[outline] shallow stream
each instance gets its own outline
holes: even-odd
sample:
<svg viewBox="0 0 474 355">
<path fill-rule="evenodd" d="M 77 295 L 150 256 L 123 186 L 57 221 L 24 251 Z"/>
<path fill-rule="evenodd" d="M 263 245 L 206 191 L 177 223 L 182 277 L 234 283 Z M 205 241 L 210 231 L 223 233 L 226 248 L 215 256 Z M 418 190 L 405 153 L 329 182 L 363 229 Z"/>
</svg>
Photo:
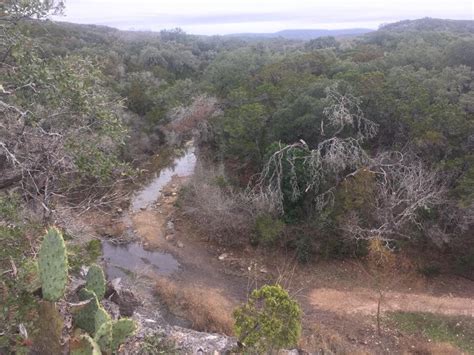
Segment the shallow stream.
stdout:
<svg viewBox="0 0 474 355">
<path fill-rule="evenodd" d="M 117 244 L 111 241 L 104 240 L 102 243 L 103 254 L 106 272 L 108 279 L 113 279 L 118 277 L 123 278 L 135 273 L 150 271 L 160 276 L 168 276 L 179 269 L 180 264 L 172 254 L 158 251 L 149 251 L 144 249 L 141 243 L 135 242 L 124 244 Z M 183 155 L 175 158 L 169 165 L 158 168 L 153 174 L 153 178 L 137 190 L 132 198 L 129 212 L 124 216 L 124 220 L 130 221 L 129 215 L 140 211 L 147 208 L 158 199 L 161 197 L 162 190 L 171 180 L 173 176 L 184 177 L 192 175 L 196 165 L 196 158 L 194 146 L 189 144 Z"/>
</svg>

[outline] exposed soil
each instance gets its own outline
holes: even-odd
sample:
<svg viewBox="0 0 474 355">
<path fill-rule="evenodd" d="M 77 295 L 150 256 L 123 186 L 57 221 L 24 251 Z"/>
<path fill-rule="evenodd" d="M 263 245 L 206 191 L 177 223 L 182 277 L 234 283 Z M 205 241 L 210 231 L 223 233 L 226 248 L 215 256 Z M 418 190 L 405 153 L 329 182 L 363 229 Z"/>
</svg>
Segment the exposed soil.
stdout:
<svg viewBox="0 0 474 355">
<path fill-rule="evenodd" d="M 474 317 L 474 299 L 448 296 L 437 297 L 424 294 L 416 294 L 396 292 L 386 292 L 383 297 L 383 301 L 382 305 L 384 311 L 397 311 L 426 312 L 450 315 L 461 315 Z M 349 291 L 341 291 L 333 289 L 320 288 L 310 291 L 309 298 L 310 304 L 315 307 L 343 314 L 351 314 L 358 313 L 370 315 L 375 315 L 377 310 L 378 293 L 369 289 L 356 289 Z"/>
</svg>

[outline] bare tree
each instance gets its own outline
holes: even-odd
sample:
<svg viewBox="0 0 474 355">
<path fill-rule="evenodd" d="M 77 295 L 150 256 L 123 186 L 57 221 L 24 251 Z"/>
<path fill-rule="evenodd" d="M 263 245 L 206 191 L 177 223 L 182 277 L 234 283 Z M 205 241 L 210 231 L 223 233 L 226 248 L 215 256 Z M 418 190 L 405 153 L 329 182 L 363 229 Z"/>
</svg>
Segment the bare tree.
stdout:
<svg viewBox="0 0 474 355">
<path fill-rule="evenodd" d="M 398 286 L 402 283 L 407 281 L 413 276 L 409 269 L 405 267 L 404 263 L 399 260 L 394 252 L 387 247 L 383 240 L 376 238 L 369 241 L 368 254 L 363 261 L 356 262 L 359 267 L 369 278 L 372 287 L 377 293 L 376 326 L 378 336 L 382 336 L 382 326 L 381 322 L 384 302 L 388 291 Z"/>
<path fill-rule="evenodd" d="M 446 203 L 446 190 L 441 181 L 441 177 L 434 171 L 430 171 L 414 156 L 398 154 L 381 154 L 372 160 L 372 165 L 365 169 L 375 175 L 373 217 L 373 221 L 371 227 L 364 227 L 355 213 L 348 215 L 342 228 L 345 232 L 355 238 L 368 240 L 375 239 L 383 240 L 387 243 L 393 239 L 402 238 L 410 239 L 413 234 L 411 227 L 415 227 L 421 232 L 425 231 L 426 227 L 421 220 L 420 215 L 423 211 L 428 212 L 433 208 Z"/>
<path fill-rule="evenodd" d="M 216 98 L 203 95 L 201 95 L 194 98 L 192 103 L 186 107 L 180 106 L 173 109 L 169 114 L 172 121 L 163 128 L 167 139 L 167 142 L 172 145 L 180 145 L 184 140 L 193 138 L 199 141 L 207 139 L 207 135 L 210 128 L 208 122 L 208 120 L 219 112 Z"/>
<path fill-rule="evenodd" d="M 422 164 L 413 153 L 389 152 L 378 154 L 374 159 L 363 149 L 362 143 L 376 135 L 378 127 L 375 123 L 365 118 L 359 104 L 359 100 L 351 95 L 339 93 L 337 85 L 327 89 L 325 117 L 321 124 L 321 135 L 328 137 L 312 149 L 303 141 L 288 145 L 280 144 L 279 149 L 270 156 L 257 180 L 253 190 L 256 199 L 268 201 L 278 213 L 284 213 L 284 198 L 296 201 L 304 195 L 311 196 L 315 210 L 319 211 L 332 206 L 337 188 L 345 181 L 364 171 L 373 175 L 375 183 L 373 193 L 375 197 L 371 224 L 361 220 L 357 211 L 350 211 L 341 227 L 345 233 L 356 239 L 389 241 L 398 238 L 410 238 L 410 227 L 415 227 L 422 231 L 426 229 L 420 218 L 420 212 L 429 210 L 446 202 L 445 191 L 439 175 Z"/>
<path fill-rule="evenodd" d="M 303 194 L 311 193 L 314 198 L 315 206 L 319 211 L 332 201 L 334 191 L 337 185 L 349 170 L 351 175 L 359 168 L 368 164 L 370 159 L 361 145 L 364 141 L 373 137 L 377 133 L 378 125 L 365 118 L 359 106 L 359 100 L 352 96 L 339 93 L 337 85 L 328 88 L 326 98 L 327 106 L 324 111 L 325 119 L 321 123 L 321 134 L 328 137 L 312 149 L 302 140 L 296 143 L 289 145 L 280 144 L 280 149 L 273 153 L 264 166 L 262 171 L 257 180 L 254 190 L 262 199 L 273 201 L 274 207 L 279 213 L 284 213 L 284 204 L 285 194 L 283 190 L 284 181 L 288 180 L 291 187 L 290 200 L 295 201 Z M 302 181 L 297 168 L 302 166 L 307 177 Z"/>
</svg>

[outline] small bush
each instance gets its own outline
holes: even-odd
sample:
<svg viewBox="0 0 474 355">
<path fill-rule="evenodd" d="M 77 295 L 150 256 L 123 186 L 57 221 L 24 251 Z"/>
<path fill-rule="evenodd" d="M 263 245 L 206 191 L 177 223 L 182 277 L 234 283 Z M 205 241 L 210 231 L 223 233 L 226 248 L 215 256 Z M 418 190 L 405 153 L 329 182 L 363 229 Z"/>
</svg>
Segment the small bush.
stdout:
<svg viewBox="0 0 474 355">
<path fill-rule="evenodd" d="M 324 258 L 331 259 L 338 259 L 340 260 L 348 258 L 358 257 L 362 257 L 366 256 L 368 252 L 367 245 L 366 241 L 358 241 L 349 239 L 335 235 L 323 238 L 320 243 L 320 253 Z"/>
<path fill-rule="evenodd" d="M 85 244 L 72 244 L 71 241 L 68 245 L 68 250 L 69 266 L 72 271 L 79 271 L 82 265 L 90 265 L 96 262 L 100 256 L 102 252 L 101 242 L 97 239 L 94 239 Z"/>
<path fill-rule="evenodd" d="M 304 236 L 297 239 L 296 244 L 296 256 L 299 262 L 302 263 L 307 263 L 312 259 L 313 255 L 312 245 L 310 237 L 306 236 Z"/>
<path fill-rule="evenodd" d="M 346 337 L 339 333 L 334 329 L 325 327 L 321 324 L 315 324 L 309 324 L 305 329 L 299 344 L 300 348 L 302 348 L 310 354 L 337 354 L 346 355 L 358 353 L 356 350 L 357 346 L 352 344 Z"/>
<path fill-rule="evenodd" d="M 235 332 L 238 337 L 239 341 L 243 346 L 260 353 L 266 353 L 285 348 L 290 348 L 297 345 L 301 332 L 301 310 L 297 302 L 279 285 L 266 285 L 261 288 L 253 291 L 247 303 L 234 311 L 235 325 Z"/>
<path fill-rule="evenodd" d="M 267 214 L 257 216 L 255 223 L 255 233 L 256 241 L 264 245 L 270 245 L 275 243 L 281 235 L 284 228 L 284 224 L 281 220 L 273 218 L 273 217 Z"/>
<path fill-rule="evenodd" d="M 214 184 L 220 188 L 223 189 L 229 186 L 229 184 L 226 178 L 222 175 L 217 175 L 214 180 Z"/>
<path fill-rule="evenodd" d="M 433 278 L 439 276 L 441 273 L 441 266 L 437 264 L 430 264 L 422 266 L 417 270 L 422 274 L 422 275 L 428 278 Z"/>
<path fill-rule="evenodd" d="M 466 277 L 470 278 L 474 278 L 474 252 L 473 252 L 458 257 L 455 262 L 455 271 L 459 274 Z"/>
</svg>

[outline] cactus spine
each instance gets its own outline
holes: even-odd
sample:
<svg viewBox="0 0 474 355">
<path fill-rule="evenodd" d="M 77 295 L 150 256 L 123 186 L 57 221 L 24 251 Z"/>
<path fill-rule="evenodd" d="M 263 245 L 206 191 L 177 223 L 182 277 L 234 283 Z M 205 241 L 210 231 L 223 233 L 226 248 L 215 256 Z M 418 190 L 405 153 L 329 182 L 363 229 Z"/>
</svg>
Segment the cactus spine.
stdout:
<svg viewBox="0 0 474 355">
<path fill-rule="evenodd" d="M 106 282 L 103 270 L 100 266 L 94 264 L 94 265 L 90 266 L 89 270 L 86 277 L 86 283 L 85 287 L 89 290 L 94 292 L 99 300 L 103 299 L 106 289 Z"/>
<path fill-rule="evenodd" d="M 66 286 L 68 278 L 68 265 L 66 248 L 62 234 L 58 229 L 51 227 L 48 231 L 42 242 L 39 254 L 38 266 L 42 289 L 43 298 L 49 301 L 56 301 L 63 296 Z"/>
</svg>

